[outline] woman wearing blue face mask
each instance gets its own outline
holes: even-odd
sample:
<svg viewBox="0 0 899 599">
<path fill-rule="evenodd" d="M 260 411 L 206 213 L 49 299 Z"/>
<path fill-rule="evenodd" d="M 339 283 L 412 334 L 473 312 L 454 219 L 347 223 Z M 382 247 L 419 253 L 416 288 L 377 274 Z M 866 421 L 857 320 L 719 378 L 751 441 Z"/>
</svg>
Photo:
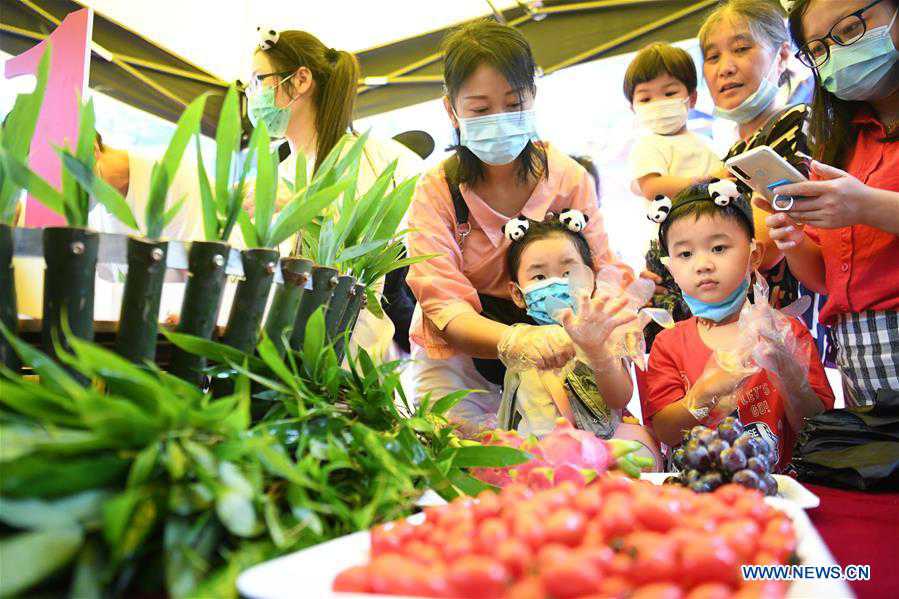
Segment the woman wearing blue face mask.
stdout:
<svg viewBox="0 0 899 599">
<path fill-rule="evenodd" d="M 328 47 L 313 35 L 302 31 L 258 28 L 259 42 L 253 57 L 253 71 L 246 90 L 249 118 L 254 125 L 264 122 L 270 135 L 276 139 L 287 139 L 291 154 L 279 167 L 280 177 L 292 181 L 295 177 L 297 154 L 303 154 L 307 167 L 307 179 L 311 177 L 329 153 L 344 135 L 353 133 L 352 118 L 360 73 L 358 61 L 353 54 Z M 366 143 L 360 165 L 357 187 L 360 194 L 364 193 L 393 160 L 397 161 L 394 185 L 421 173 L 423 162 L 418 156 L 394 140 L 382 140 L 369 137 Z M 363 311 L 354 331 L 352 344 L 366 349 L 377 362 L 399 358 L 399 348 L 393 341 L 395 328 L 391 319 L 374 317 L 369 311 Z M 384 309 L 399 323 L 407 322 L 409 317 L 391 310 L 399 302 L 392 302 Z M 290 198 L 290 192 L 286 188 L 279 191 L 279 203 Z M 394 297 L 405 290 L 388 288 L 384 295 Z"/>
<path fill-rule="evenodd" d="M 772 215 L 767 221 L 772 236 L 784 252 L 792 270 L 807 284 L 829 294 L 821 314 L 822 321 L 832 324 L 838 347 L 837 360 L 849 393 L 846 403 L 869 404 L 899 390 L 899 159 L 899 0 L 847 0 L 843 2 L 803 0 L 789 3 L 791 33 L 798 49 L 797 57 L 815 73 L 815 96 L 808 129 L 812 148 L 811 181 L 783 187 L 783 193 L 804 197 L 789 212 Z"/>
<path fill-rule="evenodd" d="M 802 172 L 808 174 L 808 167 L 802 156 L 809 151 L 805 131 L 809 107 L 803 104 L 784 107 L 778 100 L 780 88 L 789 82 L 787 63 L 792 49 L 784 14 L 777 5 L 768 0 L 729 0 L 722 3 L 707 18 L 698 34 L 703 55 L 703 75 L 715 106 L 715 116 L 736 123 L 739 138 L 728 151 L 724 160 L 766 144 Z M 762 259 L 759 271 L 765 278 L 771 290 L 771 301 L 775 307 L 782 308 L 794 302 L 801 296 L 810 296 L 813 302 L 802 317 L 816 339 L 820 355 L 832 358 L 832 351 L 827 342 L 827 327 L 818 323 L 815 315 L 826 299 L 801 285 L 777 245 L 768 237 L 764 219 L 771 213 L 754 206 L 753 217 Z M 740 183 L 742 190 L 748 192 L 749 188 Z"/>
<path fill-rule="evenodd" d="M 536 321 L 509 299 L 509 275 L 504 258 L 509 243 L 501 230 L 509 219 L 520 214 L 536 222 L 574 207 L 587 217 L 580 226 L 589 244 L 596 264 L 613 260 L 603 228 L 593 181 L 583 168 L 537 135 L 534 107 L 536 66 L 529 44 L 518 30 L 492 21 L 480 21 L 455 30 L 444 42 L 445 109 L 458 141 L 453 157 L 421 177 L 410 209 L 408 245 L 412 256 L 436 254 L 436 258 L 411 266 L 407 281 L 420 303 L 411 329 L 417 398 L 429 393 L 435 398 L 464 388 L 484 391 L 462 400 L 451 415 L 469 432 L 495 424 L 504 370 L 497 359 L 501 343 L 509 356 L 528 360 L 539 368 L 552 369 L 566 364 L 574 355 L 573 345 L 560 326 Z M 510 332 L 514 323 L 527 323 L 531 329 L 511 342 Z"/>
</svg>

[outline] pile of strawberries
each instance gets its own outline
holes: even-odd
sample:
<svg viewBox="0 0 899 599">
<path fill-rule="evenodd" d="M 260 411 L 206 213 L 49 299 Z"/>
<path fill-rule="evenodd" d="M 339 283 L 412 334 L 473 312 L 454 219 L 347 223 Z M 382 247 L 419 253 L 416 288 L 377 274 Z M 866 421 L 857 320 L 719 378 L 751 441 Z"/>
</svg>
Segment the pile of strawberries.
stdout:
<svg viewBox="0 0 899 599">
<path fill-rule="evenodd" d="M 783 597 L 787 589 L 784 582 L 746 582 L 741 577 L 740 564 L 785 564 L 794 559 L 797 540 L 791 521 L 783 514 L 767 504 L 760 492 L 731 484 L 704 495 L 675 485 L 657 486 L 616 474 L 606 474 L 584 488 L 567 481 L 550 489 L 534 490 L 520 483 L 507 486 L 498 494 L 486 491 L 475 499 L 461 498 L 443 506 L 427 508 L 421 525 L 399 520 L 371 530 L 371 562 L 342 571 L 332 583 L 335 591 L 452 598 L 505 599 L 569 598 L 692 599 Z"/>
</svg>

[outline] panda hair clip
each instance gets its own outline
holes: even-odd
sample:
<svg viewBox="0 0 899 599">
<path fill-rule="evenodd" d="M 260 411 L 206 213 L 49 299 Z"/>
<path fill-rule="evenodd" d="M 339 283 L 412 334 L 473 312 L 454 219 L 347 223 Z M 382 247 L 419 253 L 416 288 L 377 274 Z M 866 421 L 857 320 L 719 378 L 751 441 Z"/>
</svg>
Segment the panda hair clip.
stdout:
<svg viewBox="0 0 899 599">
<path fill-rule="evenodd" d="M 257 45 L 260 50 L 266 51 L 272 48 L 279 41 L 279 33 L 274 29 L 266 28 L 268 27 L 257 26 L 257 32 L 258 38 Z"/>
<path fill-rule="evenodd" d="M 579 210 L 573 209 L 567 209 L 559 214 L 559 221 L 569 230 L 575 233 L 581 233 L 586 227 L 589 220 L 588 216 Z"/>
<path fill-rule="evenodd" d="M 735 200 L 741 196 L 740 192 L 735 182 L 729 179 L 722 180 L 717 178 L 711 180 L 708 186 L 708 191 L 711 198 L 717 206 L 724 207 L 729 205 L 731 201 Z"/>
<path fill-rule="evenodd" d="M 672 200 L 666 196 L 660 194 L 655 197 L 654 202 L 651 202 L 647 218 L 651 221 L 659 224 L 665 221 L 672 208 Z"/>
<path fill-rule="evenodd" d="M 511 242 L 515 242 L 523 238 L 529 228 L 530 223 L 528 219 L 522 216 L 518 216 L 508 221 L 503 227 L 504 236 Z"/>
</svg>

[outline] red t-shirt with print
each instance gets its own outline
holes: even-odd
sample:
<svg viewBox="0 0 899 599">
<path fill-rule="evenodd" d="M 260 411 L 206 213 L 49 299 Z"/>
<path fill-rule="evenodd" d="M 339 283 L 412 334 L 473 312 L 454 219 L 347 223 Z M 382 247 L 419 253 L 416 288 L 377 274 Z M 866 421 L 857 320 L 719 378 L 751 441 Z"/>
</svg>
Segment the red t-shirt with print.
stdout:
<svg viewBox="0 0 899 599">
<path fill-rule="evenodd" d="M 673 329 L 663 331 L 655 338 L 650 355 L 646 377 L 648 398 L 641 398 L 644 422 L 649 424 L 653 416 L 667 406 L 683 398 L 702 373 L 713 352 L 699 337 L 696 316 L 677 323 Z M 738 403 L 739 417 L 748 430 L 773 442 L 777 449 L 777 470 L 781 469 L 790 462 L 796 434 L 792 429 L 786 415 L 782 397 L 764 370 L 747 379 L 741 388 Z M 832 409 L 834 398 L 814 342 L 804 324 L 790 317 L 791 327 L 801 346 L 807 348 L 809 366 L 808 381 L 826 409 Z"/>
</svg>

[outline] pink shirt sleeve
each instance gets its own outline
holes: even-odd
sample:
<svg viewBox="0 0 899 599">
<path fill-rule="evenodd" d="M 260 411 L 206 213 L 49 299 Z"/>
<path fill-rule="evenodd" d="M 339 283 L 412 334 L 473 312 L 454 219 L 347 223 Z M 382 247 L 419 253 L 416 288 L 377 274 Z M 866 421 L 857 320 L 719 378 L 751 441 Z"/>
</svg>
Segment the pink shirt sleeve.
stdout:
<svg viewBox="0 0 899 599">
<path fill-rule="evenodd" d="M 451 320 L 464 313 L 480 313 L 481 307 L 476 290 L 462 270 L 462 254 L 455 233 L 455 216 L 449 191 L 443 178 L 441 169 L 425 175 L 418 185 L 410 208 L 409 221 L 408 249 L 411 257 L 433 254 L 437 256 L 411 266 L 407 278 L 407 283 L 418 300 L 425 318 L 442 331 Z"/>
</svg>

